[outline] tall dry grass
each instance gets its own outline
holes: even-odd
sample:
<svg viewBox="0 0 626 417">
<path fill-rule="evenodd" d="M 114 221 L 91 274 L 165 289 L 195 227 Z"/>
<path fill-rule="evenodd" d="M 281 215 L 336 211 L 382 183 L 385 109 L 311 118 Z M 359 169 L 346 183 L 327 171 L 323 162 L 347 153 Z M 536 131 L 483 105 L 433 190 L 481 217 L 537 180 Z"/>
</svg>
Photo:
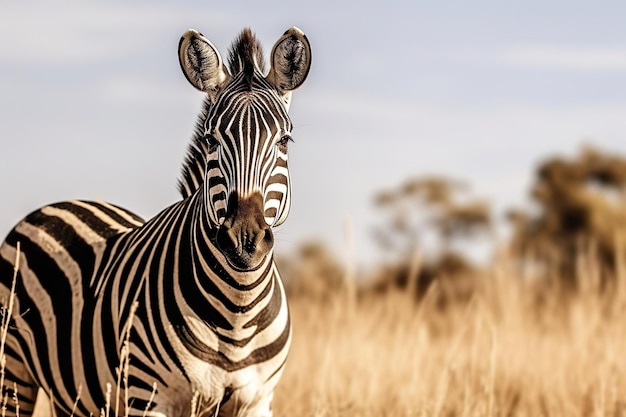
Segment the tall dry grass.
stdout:
<svg viewBox="0 0 626 417">
<path fill-rule="evenodd" d="M 442 285 L 433 285 L 422 302 L 418 303 L 406 293 L 395 291 L 352 299 L 339 295 L 325 301 L 314 301 L 303 296 L 290 300 L 294 333 L 292 351 L 276 395 L 274 407 L 276 416 L 377 416 L 508 416 L 593 417 L 626 415 L 626 276 L 621 268 L 613 288 L 600 290 L 599 268 L 591 261 L 580 258 L 578 272 L 580 292 L 564 294 L 541 282 L 524 279 L 511 267 L 512 263 L 503 259 L 476 278 L 473 295 L 469 300 L 447 303 L 444 309 L 439 301 L 446 290 Z"/>
<path fill-rule="evenodd" d="M 275 396 L 274 409 L 276 416 L 372 417 L 387 416 L 486 416 L 614 417 L 626 415 L 626 278 L 623 266 L 619 267 L 618 278 L 610 289 L 601 289 L 598 266 L 582 257 L 578 262 L 579 292 L 565 294 L 542 282 L 521 278 L 507 260 L 502 260 L 475 278 L 472 298 L 441 304 L 448 291 L 443 281 L 435 283 L 419 303 L 406 291 L 392 291 L 382 294 L 361 294 L 358 298 L 353 291 L 338 292 L 324 299 L 299 296 L 290 300 L 294 332 L 292 349 L 285 372 Z"/>
</svg>

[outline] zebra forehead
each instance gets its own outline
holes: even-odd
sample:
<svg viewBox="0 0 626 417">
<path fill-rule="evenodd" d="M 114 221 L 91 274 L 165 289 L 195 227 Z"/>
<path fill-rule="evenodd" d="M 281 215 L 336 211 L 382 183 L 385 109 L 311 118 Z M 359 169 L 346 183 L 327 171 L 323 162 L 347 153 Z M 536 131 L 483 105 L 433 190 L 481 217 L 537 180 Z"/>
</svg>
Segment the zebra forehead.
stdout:
<svg viewBox="0 0 626 417">
<path fill-rule="evenodd" d="M 236 133 L 239 129 L 259 131 L 274 134 L 278 132 L 291 132 L 291 119 L 276 94 L 263 89 L 242 92 L 235 88 L 230 91 L 225 91 L 211 111 L 207 119 L 206 130 L 213 133 L 217 131 Z"/>
</svg>

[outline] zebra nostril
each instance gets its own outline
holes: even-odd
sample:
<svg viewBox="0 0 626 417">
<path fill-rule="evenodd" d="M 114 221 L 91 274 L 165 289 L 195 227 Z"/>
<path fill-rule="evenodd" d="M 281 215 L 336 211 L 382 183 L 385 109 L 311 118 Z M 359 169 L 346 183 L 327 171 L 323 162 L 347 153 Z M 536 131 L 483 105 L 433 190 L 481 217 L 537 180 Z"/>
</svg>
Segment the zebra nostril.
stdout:
<svg viewBox="0 0 626 417">
<path fill-rule="evenodd" d="M 218 232 L 216 238 L 216 242 L 218 247 L 223 251 L 231 251 L 235 249 L 239 246 L 237 236 L 233 233 L 232 229 L 226 227 L 222 227 Z"/>
<path fill-rule="evenodd" d="M 256 252 L 257 248 L 257 244 L 256 242 L 252 240 L 247 240 L 244 246 L 244 250 L 249 254 L 253 254 Z"/>
<path fill-rule="evenodd" d="M 263 229 L 255 233 L 248 236 L 244 241 L 244 249 L 248 254 L 252 255 L 260 253 L 260 254 L 264 254 L 270 250 L 273 245 L 273 235 L 271 229 L 268 227 L 267 229 Z"/>
</svg>

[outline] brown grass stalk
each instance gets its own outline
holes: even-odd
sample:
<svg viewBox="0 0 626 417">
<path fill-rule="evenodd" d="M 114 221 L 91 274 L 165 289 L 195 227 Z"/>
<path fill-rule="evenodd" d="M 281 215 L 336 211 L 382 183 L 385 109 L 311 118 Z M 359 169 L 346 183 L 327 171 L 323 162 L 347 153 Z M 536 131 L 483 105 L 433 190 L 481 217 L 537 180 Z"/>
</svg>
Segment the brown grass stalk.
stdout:
<svg viewBox="0 0 626 417">
<path fill-rule="evenodd" d="M 434 302 L 446 289 L 435 284 L 420 304 L 399 291 L 362 297 L 353 305 L 340 296 L 323 301 L 313 301 L 301 297 L 291 301 L 294 335 L 292 348 L 283 378 L 277 391 L 274 409 L 277 417 L 292 415 L 341 417 L 418 416 L 558 417 L 617 416 L 626 415 L 626 361 L 621 360 L 626 348 L 626 333 L 623 322 L 626 317 L 626 301 L 624 291 L 602 291 L 598 284 L 599 269 L 590 247 L 585 259 L 578 259 L 580 282 L 585 282 L 584 289 L 573 294 L 560 294 L 547 282 L 524 281 L 505 258 L 476 278 L 473 296 L 470 300 L 450 303 L 444 307 Z M 621 270 L 614 279 L 619 288 L 624 285 L 625 273 Z"/>
</svg>

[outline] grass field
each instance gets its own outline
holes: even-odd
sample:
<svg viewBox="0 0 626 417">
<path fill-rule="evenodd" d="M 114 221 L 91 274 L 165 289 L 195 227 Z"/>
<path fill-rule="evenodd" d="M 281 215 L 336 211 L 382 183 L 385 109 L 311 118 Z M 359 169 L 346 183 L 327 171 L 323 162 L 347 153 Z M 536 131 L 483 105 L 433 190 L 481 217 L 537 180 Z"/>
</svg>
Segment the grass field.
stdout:
<svg viewBox="0 0 626 417">
<path fill-rule="evenodd" d="M 580 291 L 564 295 L 542 282 L 522 279 L 504 262 L 474 277 L 471 297 L 441 305 L 447 294 L 446 282 L 435 282 L 420 303 L 406 291 L 394 290 L 381 294 L 348 295 L 340 293 L 320 299 L 301 295 L 290 299 L 294 334 L 290 357 L 274 401 L 274 416 L 373 417 L 387 416 L 532 417 L 616 417 L 626 415 L 626 278 L 622 272 L 609 291 L 599 291 L 597 270 L 591 263 L 578 269 Z M 40 415 L 48 415 L 44 406 Z"/>
<path fill-rule="evenodd" d="M 321 302 L 301 297 L 290 300 L 293 317 L 294 339 L 290 359 L 276 395 L 274 415 L 281 416 L 464 416 L 593 417 L 626 415 L 626 296 L 624 276 L 620 276 L 617 285 L 609 291 L 599 291 L 594 267 L 580 269 L 580 292 L 566 296 L 550 290 L 541 282 L 524 281 L 503 264 L 486 271 L 476 279 L 474 295 L 468 300 L 449 304 L 443 309 L 438 301 L 444 289 L 435 284 L 421 303 L 417 303 L 405 293 L 395 292 L 352 299 L 340 296 Z"/>
</svg>

